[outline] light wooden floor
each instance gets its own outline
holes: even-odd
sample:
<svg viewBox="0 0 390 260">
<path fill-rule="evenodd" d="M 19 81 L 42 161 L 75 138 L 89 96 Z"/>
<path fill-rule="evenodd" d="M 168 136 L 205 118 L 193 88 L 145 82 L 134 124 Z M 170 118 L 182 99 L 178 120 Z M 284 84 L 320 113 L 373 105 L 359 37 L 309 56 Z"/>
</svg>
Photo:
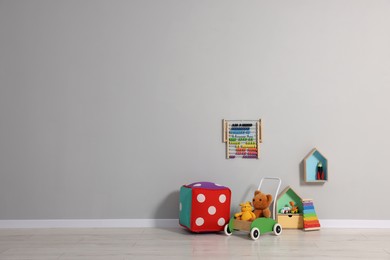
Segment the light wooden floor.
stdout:
<svg viewBox="0 0 390 260">
<path fill-rule="evenodd" d="M 126 228 L 110 229 L 0 229 L 0 258 L 9 260 L 16 259 L 20 260 L 35 259 L 43 260 L 52 259 L 110 260 L 147 259 L 300 259 L 304 258 L 317 259 L 390 259 L 390 229 L 323 229 L 319 231 L 306 232 L 299 230 L 284 230 L 281 236 L 270 234 L 263 235 L 256 241 L 252 241 L 246 233 L 238 232 L 229 237 L 222 233 L 216 234 L 192 234 L 181 228 L 164 229 L 158 228 Z"/>
</svg>

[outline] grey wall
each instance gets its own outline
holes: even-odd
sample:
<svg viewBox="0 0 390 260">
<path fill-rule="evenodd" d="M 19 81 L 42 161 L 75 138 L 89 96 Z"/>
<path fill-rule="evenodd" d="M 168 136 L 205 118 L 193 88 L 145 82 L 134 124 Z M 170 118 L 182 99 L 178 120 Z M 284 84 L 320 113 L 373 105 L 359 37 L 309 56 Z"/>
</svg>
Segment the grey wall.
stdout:
<svg viewBox="0 0 390 260">
<path fill-rule="evenodd" d="M 390 219 L 390 210 L 387 201 L 390 178 L 389 162 L 390 132 L 389 112 L 390 108 L 390 1 L 341 0 L 321 1 L 24 1 L 8 1 L 0 0 L 0 219 L 113 218 L 178 218 L 178 190 L 182 184 L 203 180 L 212 181 L 229 186 L 233 193 L 233 206 L 237 205 L 264 175 L 282 177 L 284 186 L 291 185 L 302 197 L 314 199 L 318 216 L 323 219 Z M 225 160 L 225 146 L 221 141 L 221 119 L 264 119 L 264 140 L 261 160 Z M 329 160 L 329 182 L 323 185 L 305 185 L 302 181 L 301 161 L 313 147 L 317 147 Z"/>
</svg>

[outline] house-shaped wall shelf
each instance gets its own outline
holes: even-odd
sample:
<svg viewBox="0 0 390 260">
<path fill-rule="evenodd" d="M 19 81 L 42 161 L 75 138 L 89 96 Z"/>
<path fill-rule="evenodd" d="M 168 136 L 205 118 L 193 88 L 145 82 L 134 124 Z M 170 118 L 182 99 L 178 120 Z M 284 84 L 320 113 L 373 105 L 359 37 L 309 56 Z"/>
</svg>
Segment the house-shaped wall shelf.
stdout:
<svg viewBox="0 0 390 260">
<path fill-rule="evenodd" d="M 328 181 L 328 163 L 326 158 L 315 148 L 304 158 L 303 162 L 304 166 L 304 181 L 308 183 L 323 183 Z"/>
<path fill-rule="evenodd" d="M 289 185 L 280 193 L 277 199 L 277 222 L 285 229 L 303 229 L 303 208 L 302 199 Z M 294 212 L 291 204 L 297 207 L 297 212 Z"/>
</svg>

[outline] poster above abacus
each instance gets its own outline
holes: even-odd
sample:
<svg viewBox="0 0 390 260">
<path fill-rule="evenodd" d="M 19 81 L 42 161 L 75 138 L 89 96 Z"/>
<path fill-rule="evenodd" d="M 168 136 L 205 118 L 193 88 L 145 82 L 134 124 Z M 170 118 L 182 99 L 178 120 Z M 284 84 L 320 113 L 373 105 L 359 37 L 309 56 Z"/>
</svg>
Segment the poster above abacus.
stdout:
<svg viewBox="0 0 390 260">
<path fill-rule="evenodd" d="M 229 159 L 241 158 L 246 159 L 256 159 L 260 158 L 260 143 L 262 143 L 262 123 L 261 119 L 257 120 L 223 120 L 223 140 L 226 144 L 226 158 Z"/>
</svg>

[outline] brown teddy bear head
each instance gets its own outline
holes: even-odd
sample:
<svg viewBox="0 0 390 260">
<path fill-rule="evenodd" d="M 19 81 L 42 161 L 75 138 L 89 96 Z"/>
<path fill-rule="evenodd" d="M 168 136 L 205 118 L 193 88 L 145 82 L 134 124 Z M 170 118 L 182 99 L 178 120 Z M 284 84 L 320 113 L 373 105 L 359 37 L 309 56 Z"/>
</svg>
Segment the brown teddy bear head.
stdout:
<svg viewBox="0 0 390 260">
<path fill-rule="evenodd" d="M 253 201 L 253 207 L 256 209 L 260 209 L 262 210 L 268 208 L 272 202 L 272 198 L 273 199 L 271 194 L 267 194 L 267 195 L 258 190 L 256 190 L 254 194 Z"/>
</svg>

